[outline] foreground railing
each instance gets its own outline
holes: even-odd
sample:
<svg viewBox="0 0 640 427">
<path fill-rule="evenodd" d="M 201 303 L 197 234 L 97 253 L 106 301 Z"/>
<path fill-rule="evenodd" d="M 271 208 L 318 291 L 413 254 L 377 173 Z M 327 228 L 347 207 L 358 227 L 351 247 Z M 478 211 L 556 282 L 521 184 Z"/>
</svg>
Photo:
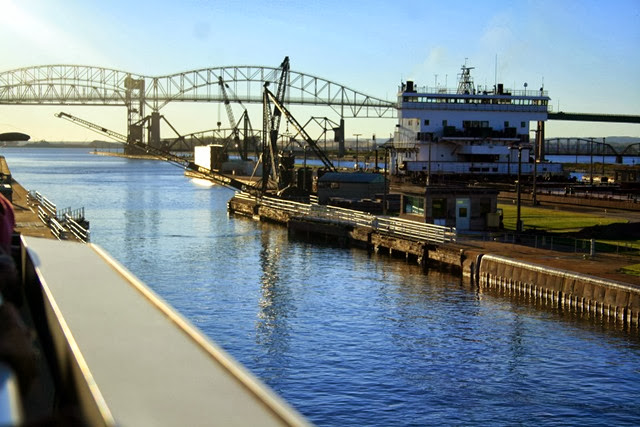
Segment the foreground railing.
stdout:
<svg viewBox="0 0 640 427">
<path fill-rule="evenodd" d="M 404 219 L 385 216 L 378 216 L 363 212 L 334 206 L 312 203 L 308 204 L 269 197 L 258 199 L 260 205 L 287 212 L 292 216 L 320 220 L 361 227 L 368 227 L 377 232 L 394 237 L 407 238 L 412 240 L 425 241 L 436 243 L 450 243 L 456 241 L 457 235 L 455 228 L 423 223 Z M 237 193 L 235 197 L 247 200 L 256 201 L 255 197 L 245 193 Z"/>
<path fill-rule="evenodd" d="M 237 425 L 242 426 L 307 426 L 307 421 L 238 362 L 207 337 L 159 296 L 101 248 L 91 243 L 84 245 L 50 239 L 21 236 L 18 259 L 22 259 L 22 284 L 37 336 L 42 344 L 43 359 L 55 380 L 52 384 L 43 384 L 44 391 L 38 394 L 45 414 L 30 413 L 25 404 L 26 425 L 51 425 L 126 426 L 150 425 L 155 426 Z M 0 362 L 0 425 L 24 425 L 14 412 L 4 415 L 1 405 L 5 402 L 19 404 L 15 393 L 4 400 L 1 387 L 11 382 L 2 380 L 3 370 Z"/>
</svg>

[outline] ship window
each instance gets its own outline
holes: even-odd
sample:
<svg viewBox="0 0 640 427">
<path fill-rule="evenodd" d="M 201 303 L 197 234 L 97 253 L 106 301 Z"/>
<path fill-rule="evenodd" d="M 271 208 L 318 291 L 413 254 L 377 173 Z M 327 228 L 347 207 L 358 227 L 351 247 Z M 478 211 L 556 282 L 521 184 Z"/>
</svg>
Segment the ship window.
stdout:
<svg viewBox="0 0 640 427">
<path fill-rule="evenodd" d="M 429 126 L 429 120 L 427 119 L 424 120 L 424 125 L 427 126 Z"/>
<path fill-rule="evenodd" d="M 523 120 L 521 123 L 521 128 L 525 128 L 526 126 L 526 124 Z"/>
<path fill-rule="evenodd" d="M 447 126 L 448 124 L 447 120 L 443 120 L 442 123 L 443 126 Z"/>
<path fill-rule="evenodd" d="M 509 121 L 505 121 L 504 124 L 504 128 L 508 128 L 509 126 Z"/>
</svg>

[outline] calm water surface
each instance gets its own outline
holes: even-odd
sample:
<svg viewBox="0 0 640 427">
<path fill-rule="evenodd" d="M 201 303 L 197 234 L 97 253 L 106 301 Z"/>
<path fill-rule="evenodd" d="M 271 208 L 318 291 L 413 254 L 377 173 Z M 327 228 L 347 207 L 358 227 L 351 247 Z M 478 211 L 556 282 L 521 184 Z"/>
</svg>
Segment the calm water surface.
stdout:
<svg viewBox="0 0 640 427">
<path fill-rule="evenodd" d="M 459 278 L 435 272 L 426 275 L 416 266 L 382 256 L 370 256 L 364 251 L 320 246 L 288 239 L 286 229 L 227 215 L 226 203 L 233 193 L 225 188 L 202 186 L 183 176 L 181 170 L 166 163 L 95 156 L 82 149 L 2 149 L 15 178 L 29 189 L 38 190 L 62 208 L 84 206 L 91 225 L 92 241 L 105 249 L 316 424 L 331 426 L 356 425 L 640 425 L 640 343 L 637 330 L 629 331 L 594 320 L 539 307 L 502 296 L 479 293 L 460 284 Z"/>
</svg>

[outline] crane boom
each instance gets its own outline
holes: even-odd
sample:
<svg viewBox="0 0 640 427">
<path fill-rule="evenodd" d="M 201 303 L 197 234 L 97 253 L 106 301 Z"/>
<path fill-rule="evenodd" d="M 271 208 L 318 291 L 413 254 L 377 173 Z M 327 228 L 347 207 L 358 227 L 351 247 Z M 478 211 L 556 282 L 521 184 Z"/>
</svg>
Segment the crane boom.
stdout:
<svg viewBox="0 0 640 427">
<path fill-rule="evenodd" d="M 126 145 L 133 146 L 137 149 L 155 157 L 195 173 L 204 179 L 208 179 L 219 184 L 235 190 L 244 191 L 256 196 L 260 195 L 258 188 L 243 182 L 235 178 L 228 176 L 217 171 L 200 166 L 189 160 L 152 146 L 144 144 L 134 144 L 127 141 L 127 137 L 123 135 L 67 113 L 62 112 L 55 114 L 56 117 L 65 119 L 88 129 L 107 135 L 113 139 Z"/>
<path fill-rule="evenodd" d="M 79 125 L 86 128 L 106 135 L 118 142 L 124 143 L 128 143 L 127 136 L 105 128 L 80 118 L 76 117 L 64 112 L 59 113 L 55 114 L 56 117 L 65 119 L 71 122 Z"/>
<path fill-rule="evenodd" d="M 281 104 L 274 94 L 266 88 L 264 88 L 266 95 L 280 113 L 285 116 L 287 120 L 291 123 L 316 155 L 323 163 L 326 168 L 333 172 L 337 171 L 333 164 L 326 154 L 308 134 L 305 130 L 285 106 Z"/>
<path fill-rule="evenodd" d="M 222 76 L 219 76 L 218 81 L 222 92 L 223 98 L 223 102 L 224 102 L 230 125 L 234 127 L 234 135 L 237 134 L 236 121 L 231 107 L 230 102 L 226 89 L 228 86 L 223 80 Z"/>
</svg>

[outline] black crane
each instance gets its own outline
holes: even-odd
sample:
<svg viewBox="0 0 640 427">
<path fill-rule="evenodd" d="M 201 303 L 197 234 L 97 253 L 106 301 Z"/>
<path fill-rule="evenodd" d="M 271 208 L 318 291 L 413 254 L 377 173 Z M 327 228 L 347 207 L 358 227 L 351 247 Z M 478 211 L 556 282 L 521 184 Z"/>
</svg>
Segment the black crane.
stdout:
<svg viewBox="0 0 640 427">
<path fill-rule="evenodd" d="M 218 80 L 221 90 L 227 114 L 232 131 L 231 137 L 235 146 L 238 148 L 240 156 L 242 160 L 248 160 L 248 149 L 249 143 L 252 139 L 253 131 L 247 110 L 244 106 L 241 101 L 224 81 L 221 75 Z M 230 104 L 231 102 L 228 92 L 230 92 L 233 96 L 234 102 L 238 103 L 243 109 L 243 113 L 238 121 L 236 123 L 234 114 Z M 243 123 L 244 137 L 242 144 L 240 142 L 240 126 Z M 225 149 L 228 149 L 229 139 L 225 143 Z"/>
<path fill-rule="evenodd" d="M 280 122 L 282 114 L 280 109 L 274 107 L 272 112 L 270 106 L 270 99 L 267 95 L 269 82 L 265 83 L 265 91 L 263 95 L 263 145 L 262 162 L 263 166 L 262 187 L 263 192 L 267 191 L 269 177 L 278 183 L 280 182 L 278 169 L 277 158 L 278 153 L 277 140 L 279 132 Z M 275 97 L 279 104 L 283 104 L 289 77 L 289 57 L 286 56 L 280 66 L 280 75 Z"/>
<path fill-rule="evenodd" d="M 136 150 L 155 157 L 195 173 L 201 177 L 232 189 L 246 192 L 256 196 L 261 196 L 260 191 L 255 187 L 239 180 L 221 173 L 215 170 L 202 167 L 193 162 L 158 148 L 145 144 L 136 144 L 128 141 L 126 136 L 93 123 L 64 112 L 55 114 L 56 117 L 64 119 L 91 130 L 108 136 L 116 141 L 128 146 L 135 147 Z"/>
</svg>

